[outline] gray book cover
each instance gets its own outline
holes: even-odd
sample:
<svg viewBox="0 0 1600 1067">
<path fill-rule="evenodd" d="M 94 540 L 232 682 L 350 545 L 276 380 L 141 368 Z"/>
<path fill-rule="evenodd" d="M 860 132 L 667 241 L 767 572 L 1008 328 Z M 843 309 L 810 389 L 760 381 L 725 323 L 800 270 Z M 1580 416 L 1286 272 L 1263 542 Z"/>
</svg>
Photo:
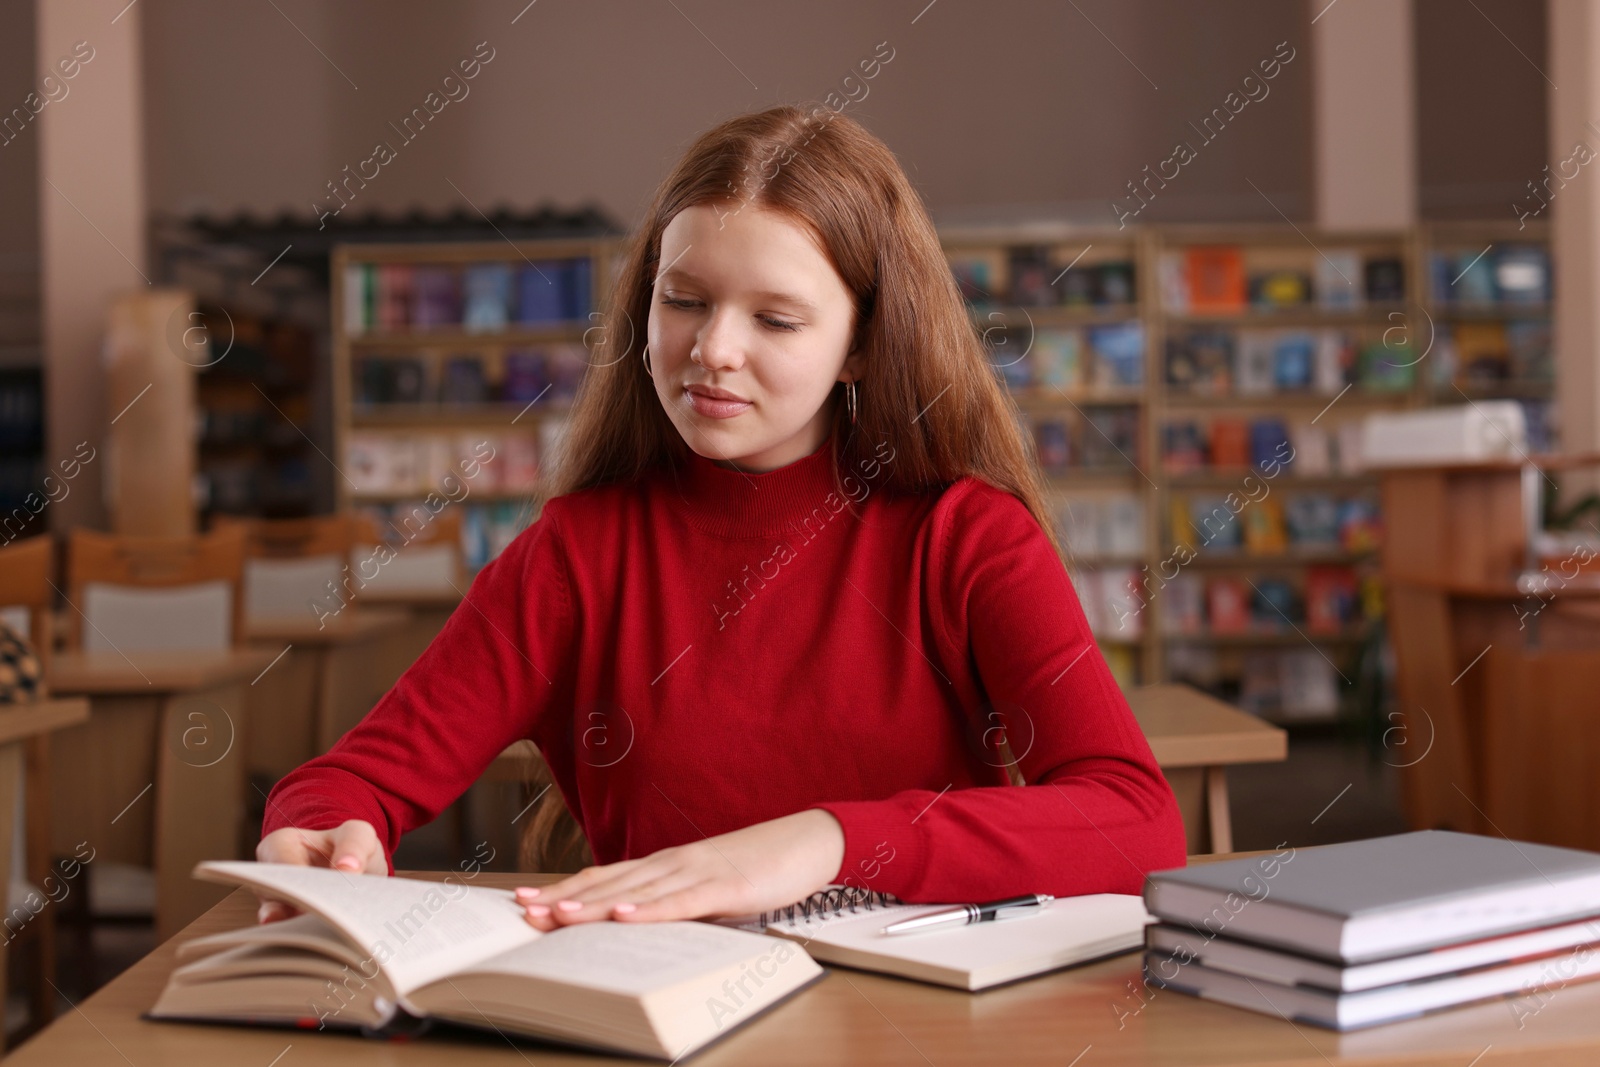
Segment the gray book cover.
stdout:
<svg viewBox="0 0 1600 1067">
<path fill-rule="evenodd" d="M 1600 854 L 1578 850 L 1449 831 L 1427 830 L 1219 862 L 1151 873 L 1146 890 L 1165 884 L 1215 891 L 1220 898 L 1230 893 L 1347 919 L 1524 886 L 1546 887 L 1575 879 L 1600 875 Z M 1600 898 L 1588 903 L 1600 912 Z"/>
</svg>

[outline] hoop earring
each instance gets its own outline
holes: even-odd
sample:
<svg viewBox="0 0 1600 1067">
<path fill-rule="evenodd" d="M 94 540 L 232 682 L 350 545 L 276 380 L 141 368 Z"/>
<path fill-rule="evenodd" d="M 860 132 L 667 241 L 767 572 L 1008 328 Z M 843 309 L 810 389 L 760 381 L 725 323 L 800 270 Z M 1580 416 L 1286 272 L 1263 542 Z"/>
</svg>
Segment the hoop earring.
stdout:
<svg viewBox="0 0 1600 1067">
<path fill-rule="evenodd" d="M 846 397 L 850 420 L 852 426 L 856 425 L 858 408 L 856 383 L 852 381 L 846 383 Z"/>
<path fill-rule="evenodd" d="M 645 345 L 642 354 L 642 358 L 648 374 L 653 378 L 653 369 L 650 364 L 648 346 L 649 345 Z"/>
</svg>

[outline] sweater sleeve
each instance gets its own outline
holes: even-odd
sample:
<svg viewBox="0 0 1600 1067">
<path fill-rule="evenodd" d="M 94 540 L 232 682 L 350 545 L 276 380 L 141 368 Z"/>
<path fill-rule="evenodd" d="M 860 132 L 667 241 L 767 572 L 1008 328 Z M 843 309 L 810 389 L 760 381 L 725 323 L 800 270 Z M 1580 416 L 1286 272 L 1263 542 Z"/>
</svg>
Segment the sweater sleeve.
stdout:
<svg viewBox="0 0 1600 1067">
<path fill-rule="evenodd" d="M 958 493 L 935 528 L 929 580 L 931 625 L 945 664 L 966 664 L 977 684 L 958 694 L 980 742 L 970 745 L 975 763 L 1004 764 L 993 743 L 1003 732 L 1026 784 L 902 790 L 884 799 L 822 803 L 844 828 L 845 854 L 836 880 L 894 893 L 907 901 L 946 902 L 994 899 L 1034 892 L 1065 896 L 1104 892 L 1139 893 L 1146 872 L 1186 864 L 1185 835 L 1176 799 L 1095 641 L 1066 569 L 1039 525 L 1017 496 L 973 480 L 951 487 Z"/>
<path fill-rule="evenodd" d="M 284 827 L 326 830 L 352 818 L 371 822 L 390 857 L 403 834 L 430 821 L 462 794 L 508 744 L 531 735 L 539 718 L 557 707 L 572 685 L 568 673 L 576 644 L 568 569 L 557 522 L 557 500 L 547 501 L 541 516 L 481 570 L 438 635 L 369 712 L 329 750 L 281 778 L 268 796 L 262 834 Z"/>
</svg>

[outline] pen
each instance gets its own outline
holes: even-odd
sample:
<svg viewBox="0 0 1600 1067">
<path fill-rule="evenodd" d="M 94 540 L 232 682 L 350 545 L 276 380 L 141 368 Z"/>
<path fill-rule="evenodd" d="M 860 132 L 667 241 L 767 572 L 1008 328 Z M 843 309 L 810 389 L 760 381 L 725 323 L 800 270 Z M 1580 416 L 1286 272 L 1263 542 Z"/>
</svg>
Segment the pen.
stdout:
<svg viewBox="0 0 1600 1067">
<path fill-rule="evenodd" d="M 1034 916 L 1055 898 L 1047 894 L 1029 894 L 986 903 L 959 905 L 887 925 L 881 931 L 885 934 L 901 934 L 988 921 Z"/>
</svg>

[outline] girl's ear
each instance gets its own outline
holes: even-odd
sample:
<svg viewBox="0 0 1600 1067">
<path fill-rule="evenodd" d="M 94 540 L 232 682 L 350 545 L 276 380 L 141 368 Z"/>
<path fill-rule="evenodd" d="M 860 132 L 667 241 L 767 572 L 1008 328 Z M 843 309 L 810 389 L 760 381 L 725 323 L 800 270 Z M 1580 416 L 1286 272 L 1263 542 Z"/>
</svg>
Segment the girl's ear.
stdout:
<svg viewBox="0 0 1600 1067">
<path fill-rule="evenodd" d="M 859 381 L 862 376 L 863 362 L 863 351 L 858 347 L 851 350 L 842 368 L 840 381 Z"/>
</svg>

